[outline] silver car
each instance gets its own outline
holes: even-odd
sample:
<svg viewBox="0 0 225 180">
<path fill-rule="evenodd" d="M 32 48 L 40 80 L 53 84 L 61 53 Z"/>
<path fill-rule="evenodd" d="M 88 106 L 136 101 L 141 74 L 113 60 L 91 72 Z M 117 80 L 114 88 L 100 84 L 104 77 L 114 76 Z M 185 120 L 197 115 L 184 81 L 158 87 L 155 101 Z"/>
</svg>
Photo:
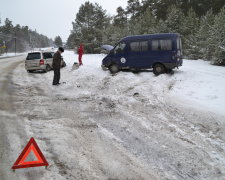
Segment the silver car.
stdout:
<svg viewBox="0 0 225 180">
<path fill-rule="evenodd" d="M 48 52 L 38 51 L 36 52 L 32 52 L 28 53 L 25 63 L 25 69 L 29 72 L 31 72 L 41 70 L 45 72 L 47 72 L 51 70 L 52 68 L 53 58 L 54 52 Z M 62 57 L 61 66 L 61 67 L 65 67 L 66 65 Z"/>
</svg>

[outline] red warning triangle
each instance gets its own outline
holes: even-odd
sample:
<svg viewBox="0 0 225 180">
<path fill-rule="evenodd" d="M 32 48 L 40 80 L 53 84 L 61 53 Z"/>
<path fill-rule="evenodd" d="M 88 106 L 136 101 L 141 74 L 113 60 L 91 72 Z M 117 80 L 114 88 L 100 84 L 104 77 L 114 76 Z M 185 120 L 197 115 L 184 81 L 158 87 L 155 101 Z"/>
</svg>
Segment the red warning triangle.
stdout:
<svg viewBox="0 0 225 180">
<path fill-rule="evenodd" d="M 45 158 L 38 146 L 36 142 L 33 137 L 32 137 L 20 155 L 12 167 L 12 169 L 26 168 L 33 167 L 44 166 L 48 166 L 48 163 Z M 28 157 L 31 152 L 33 152 L 37 159 L 36 161 L 25 161 L 27 157 Z"/>
</svg>

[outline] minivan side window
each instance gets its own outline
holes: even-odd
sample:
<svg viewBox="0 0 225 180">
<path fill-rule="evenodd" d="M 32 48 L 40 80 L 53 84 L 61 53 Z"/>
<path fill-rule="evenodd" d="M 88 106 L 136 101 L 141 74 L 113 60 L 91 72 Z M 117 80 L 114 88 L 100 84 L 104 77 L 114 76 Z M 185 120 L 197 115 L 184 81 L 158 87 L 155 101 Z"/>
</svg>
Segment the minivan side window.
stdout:
<svg viewBox="0 0 225 180">
<path fill-rule="evenodd" d="M 172 40 L 160 40 L 161 44 L 161 50 L 172 50 Z"/>
<path fill-rule="evenodd" d="M 115 47 L 114 52 L 116 54 L 122 53 L 126 46 L 127 45 L 123 42 L 120 43 Z"/>
<path fill-rule="evenodd" d="M 139 42 L 131 42 L 130 45 L 131 51 L 136 52 L 140 51 Z"/>
<path fill-rule="evenodd" d="M 136 42 L 131 42 L 130 45 L 131 51 L 136 52 L 144 51 L 148 51 L 148 41 L 140 41 Z"/>
<path fill-rule="evenodd" d="M 140 43 L 141 51 L 148 51 L 148 41 L 141 41 Z"/>
<path fill-rule="evenodd" d="M 153 51 L 162 50 L 172 50 L 172 40 L 152 40 L 152 49 Z"/>
<path fill-rule="evenodd" d="M 43 55 L 44 59 L 48 59 L 53 57 L 51 53 L 43 53 Z"/>
<path fill-rule="evenodd" d="M 152 40 L 152 50 L 156 51 L 154 50 L 160 50 L 159 41 L 157 40 Z"/>
</svg>

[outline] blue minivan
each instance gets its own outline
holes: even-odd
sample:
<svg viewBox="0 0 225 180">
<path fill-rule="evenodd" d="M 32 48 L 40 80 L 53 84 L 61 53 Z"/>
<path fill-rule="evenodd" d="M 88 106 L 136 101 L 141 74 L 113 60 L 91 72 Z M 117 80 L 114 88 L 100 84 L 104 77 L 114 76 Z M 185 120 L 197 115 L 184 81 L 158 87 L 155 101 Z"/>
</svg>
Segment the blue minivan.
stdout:
<svg viewBox="0 0 225 180">
<path fill-rule="evenodd" d="M 171 71 L 173 68 L 181 66 L 183 62 L 182 57 L 182 52 L 181 39 L 179 34 L 175 33 L 161 33 L 159 34 L 140 35 L 134 36 L 129 36 L 122 39 L 116 45 L 102 61 L 102 66 L 103 70 L 109 69 L 111 73 L 116 73 L 122 69 L 130 69 L 134 71 L 153 68 L 153 73 L 156 75 Z"/>
</svg>

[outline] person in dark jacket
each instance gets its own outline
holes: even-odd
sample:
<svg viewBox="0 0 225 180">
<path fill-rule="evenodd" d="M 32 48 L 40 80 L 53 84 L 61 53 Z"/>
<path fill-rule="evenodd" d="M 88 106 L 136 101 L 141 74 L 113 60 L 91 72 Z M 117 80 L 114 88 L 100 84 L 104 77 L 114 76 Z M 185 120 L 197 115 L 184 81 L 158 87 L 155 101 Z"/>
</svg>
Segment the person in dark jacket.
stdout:
<svg viewBox="0 0 225 180">
<path fill-rule="evenodd" d="M 52 65 L 54 72 L 53 85 L 59 85 L 60 83 L 59 84 L 60 76 L 61 60 L 61 55 L 64 51 L 65 50 L 61 47 L 60 46 L 55 54 L 54 53 L 53 59 L 53 63 Z"/>
</svg>

